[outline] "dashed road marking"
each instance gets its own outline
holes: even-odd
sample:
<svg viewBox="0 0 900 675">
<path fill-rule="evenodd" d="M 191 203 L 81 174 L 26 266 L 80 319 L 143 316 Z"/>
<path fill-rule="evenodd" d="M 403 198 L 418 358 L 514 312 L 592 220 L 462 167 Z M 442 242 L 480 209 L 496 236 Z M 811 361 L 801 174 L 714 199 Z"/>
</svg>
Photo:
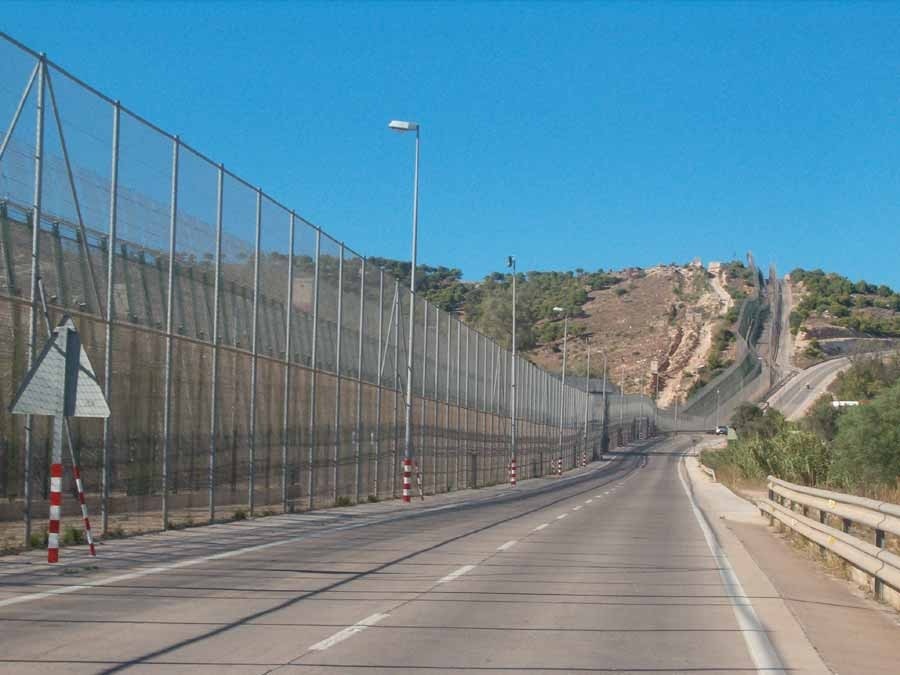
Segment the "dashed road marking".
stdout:
<svg viewBox="0 0 900 675">
<path fill-rule="evenodd" d="M 501 551 L 505 551 L 509 549 L 514 546 L 517 542 L 517 540 L 510 540 L 502 545 L 496 550 Z"/>
<path fill-rule="evenodd" d="M 580 505 L 573 507 L 572 511 L 577 511 L 584 507 L 581 506 L 583 505 Z"/>
<path fill-rule="evenodd" d="M 585 501 L 585 504 L 591 504 L 593 501 L 593 499 L 589 499 Z"/>
<path fill-rule="evenodd" d="M 544 523 L 534 528 L 533 531 L 539 531 L 544 529 L 548 527 L 549 523 Z"/>
<path fill-rule="evenodd" d="M 388 614 L 376 613 L 356 623 L 309 647 L 309 651 L 323 651 L 345 640 L 388 617 Z"/>
<path fill-rule="evenodd" d="M 564 513 L 560 515 L 559 515 L 556 517 L 558 521 L 559 520 L 563 519 L 569 514 Z"/>
<path fill-rule="evenodd" d="M 452 572 L 439 580 L 437 583 L 446 583 L 452 581 L 474 569 L 476 565 L 465 565 Z"/>
</svg>

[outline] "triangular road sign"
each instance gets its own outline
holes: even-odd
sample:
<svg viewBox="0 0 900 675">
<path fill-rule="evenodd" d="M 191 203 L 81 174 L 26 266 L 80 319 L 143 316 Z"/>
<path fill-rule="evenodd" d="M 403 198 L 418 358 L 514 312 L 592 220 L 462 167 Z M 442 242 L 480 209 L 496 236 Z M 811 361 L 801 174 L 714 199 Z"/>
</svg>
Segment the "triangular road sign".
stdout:
<svg viewBox="0 0 900 675">
<path fill-rule="evenodd" d="M 57 416 L 106 418 L 110 416 L 110 411 L 87 355 L 81 344 L 79 335 L 71 318 L 66 314 L 44 347 L 21 384 L 10 408 L 11 414 L 28 414 Z"/>
</svg>

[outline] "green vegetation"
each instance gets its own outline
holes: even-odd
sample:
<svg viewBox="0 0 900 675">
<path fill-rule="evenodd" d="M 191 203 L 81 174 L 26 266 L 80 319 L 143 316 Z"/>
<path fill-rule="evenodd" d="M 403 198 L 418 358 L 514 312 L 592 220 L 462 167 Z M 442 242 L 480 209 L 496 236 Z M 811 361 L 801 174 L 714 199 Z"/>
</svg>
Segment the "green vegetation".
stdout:
<svg viewBox="0 0 900 675">
<path fill-rule="evenodd" d="M 335 501 L 335 507 L 347 507 L 352 505 L 351 499 L 347 496 L 337 496 L 337 498 Z"/>
<path fill-rule="evenodd" d="M 900 487 L 900 361 L 870 358 L 859 361 L 837 378 L 831 389 L 837 399 L 864 401 L 865 405 L 837 409 L 831 406 L 831 396 L 824 396 L 815 404 L 804 419 L 795 423 L 786 421 L 778 411 L 771 409 L 764 412 L 752 404 L 742 404 L 733 415 L 732 424 L 740 438 L 723 450 L 704 453 L 702 461 L 718 471 L 723 469 L 739 478 L 760 481 L 771 475 L 793 482 L 865 494 L 894 490 Z"/>
<path fill-rule="evenodd" d="M 593 272 L 578 269 L 565 272 L 530 272 L 517 274 L 517 346 L 521 349 L 529 349 L 539 344 L 562 339 L 563 331 L 562 315 L 553 311 L 554 306 L 563 307 L 571 318 L 582 316 L 589 292 L 609 288 L 621 282 L 622 278 L 601 270 Z M 478 283 L 463 282 L 461 269 L 441 267 L 417 266 L 417 276 L 420 294 L 444 311 L 462 313 L 468 323 L 489 337 L 508 347 L 511 318 L 512 275 L 498 272 L 488 275 Z M 402 280 L 408 280 L 411 263 L 375 257 L 370 261 Z M 584 331 L 583 327 L 569 324 L 570 335 L 576 336 Z M 616 290 L 620 295 L 628 292 L 619 286 Z"/>
<path fill-rule="evenodd" d="M 876 336 L 889 337 L 900 336 L 900 301 L 900 295 L 885 285 L 876 286 L 863 280 L 854 283 L 850 279 L 834 273 L 826 273 L 821 270 L 806 271 L 801 269 L 796 269 L 791 272 L 792 281 L 802 282 L 806 292 L 802 300 L 792 312 L 789 319 L 792 333 L 796 334 L 803 322 L 812 315 L 827 316 L 836 324 L 859 332 Z"/>
</svg>

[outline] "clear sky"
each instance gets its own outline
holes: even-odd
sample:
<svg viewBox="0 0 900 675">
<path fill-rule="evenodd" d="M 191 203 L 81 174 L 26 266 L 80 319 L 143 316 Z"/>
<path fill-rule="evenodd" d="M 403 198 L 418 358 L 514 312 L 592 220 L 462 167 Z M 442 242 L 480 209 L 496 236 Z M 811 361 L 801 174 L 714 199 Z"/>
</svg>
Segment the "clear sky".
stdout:
<svg viewBox="0 0 900 675">
<path fill-rule="evenodd" d="M 506 254 L 517 254 L 520 269 L 590 269 L 729 258 L 752 249 L 762 265 L 818 267 L 900 288 L 900 3 L 496 3 L 84 3 L 3 3 L 4 30 L 243 176 L 363 254 L 409 258 L 413 138 L 387 131 L 389 119 L 413 119 L 422 125 L 420 262 L 462 267 L 468 279 L 502 268 Z"/>
</svg>

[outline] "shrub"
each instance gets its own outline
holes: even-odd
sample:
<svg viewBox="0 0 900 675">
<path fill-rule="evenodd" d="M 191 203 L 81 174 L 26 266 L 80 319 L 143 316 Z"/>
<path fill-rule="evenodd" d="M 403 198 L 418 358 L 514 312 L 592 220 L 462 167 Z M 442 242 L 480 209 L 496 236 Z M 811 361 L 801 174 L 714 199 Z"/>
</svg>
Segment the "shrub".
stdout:
<svg viewBox="0 0 900 675">
<path fill-rule="evenodd" d="M 240 508 L 234 511 L 232 519 L 235 521 L 247 520 L 247 513 L 244 509 Z"/>
<path fill-rule="evenodd" d="M 334 505 L 337 507 L 346 507 L 352 505 L 352 502 L 350 498 L 346 496 L 338 496 L 336 500 Z"/>
</svg>

